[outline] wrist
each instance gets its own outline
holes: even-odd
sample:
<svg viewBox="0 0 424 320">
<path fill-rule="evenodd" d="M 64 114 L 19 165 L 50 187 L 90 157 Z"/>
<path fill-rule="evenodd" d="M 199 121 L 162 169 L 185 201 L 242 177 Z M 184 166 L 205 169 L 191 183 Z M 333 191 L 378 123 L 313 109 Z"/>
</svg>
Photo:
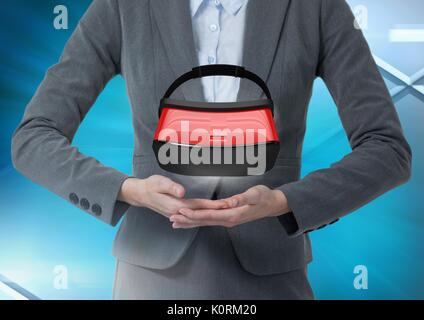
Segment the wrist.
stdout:
<svg viewBox="0 0 424 320">
<path fill-rule="evenodd" d="M 285 195 L 281 190 L 275 189 L 276 190 L 272 190 L 273 196 L 274 209 L 273 212 L 272 216 L 278 216 L 284 214 L 285 214 L 291 211 L 291 209 L 289 208 L 287 199 Z"/>
<path fill-rule="evenodd" d="M 129 177 L 131 178 L 126 179 L 121 186 L 121 188 L 118 196 L 118 200 L 134 206 L 142 206 L 142 202 L 143 202 L 140 196 L 143 192 L 144 185 L 142 179 L 133 178 Z"/>
</svg>

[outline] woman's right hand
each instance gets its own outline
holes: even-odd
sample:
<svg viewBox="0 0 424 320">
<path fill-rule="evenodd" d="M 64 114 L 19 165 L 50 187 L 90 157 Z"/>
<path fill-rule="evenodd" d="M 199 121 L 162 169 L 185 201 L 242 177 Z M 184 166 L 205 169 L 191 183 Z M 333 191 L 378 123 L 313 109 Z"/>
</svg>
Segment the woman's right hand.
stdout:
<svg viewBox="0 0 424 320">
<path fill-rule="evenodd" d="M 179 210 L 183 208 L 198 209 L 223 209 L 228 207 L 227 201 L 221 200 L 199 199 L 184 199 L 185 192 L 185 188 L 181 185 L 164 176 L 154 175 L 146 179 L 130 178 L 126 179 L 122 185 L 118 198 L 118 200 L 125 202 L 133 206 L 140 207 L 146 207 L 167 217 L 179 214 Z"/>
</svg>

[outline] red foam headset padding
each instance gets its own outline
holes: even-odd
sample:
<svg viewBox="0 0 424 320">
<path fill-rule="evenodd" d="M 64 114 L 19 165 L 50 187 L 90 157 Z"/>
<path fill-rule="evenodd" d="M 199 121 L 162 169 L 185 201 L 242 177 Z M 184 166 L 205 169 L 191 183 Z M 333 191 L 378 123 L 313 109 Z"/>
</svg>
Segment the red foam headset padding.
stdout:
<svg viewBox="0 0 424 320">
<path fill-rule="evenodd" d="M 278 142 L 279 138 L 277 132 L 273 119 L 272 111 L 268 108 L 260 108 L 252 110 L 224 111 L 199 111 L 179 109 L 164 106 L 162 111 L 158 126 L 155 133 L 154 140 L 163 142 L 194 145 L 205 146 L 232 146 L 247 145 L 274 142 Z"/>
</svg>

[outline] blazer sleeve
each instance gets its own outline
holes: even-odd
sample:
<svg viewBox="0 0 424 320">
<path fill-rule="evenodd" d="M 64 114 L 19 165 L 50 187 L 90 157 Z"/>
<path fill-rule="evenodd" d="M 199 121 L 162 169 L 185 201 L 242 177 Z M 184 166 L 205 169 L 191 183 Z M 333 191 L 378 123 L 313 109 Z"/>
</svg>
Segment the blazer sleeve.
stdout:
<svg viewBox="0 0 424 320">
<path fill-rule="evenodd" d="M 120 72 L 120 41 L 121 36 L 118 4 L 113 0 L 95 0 L 84 15 L 67 44 L 58 63 L 48 70 L 44 79 L 27 107 L 22 121 L 14 134 L 12 141 L 12 160 L 16 169 L 36 183 L 41 185 L 94 216 L 114 226 L 129 206 L 116 200 L 122 183 L 127 178 L 125 174 L 103 165 L 94 158 L 83 155 L 71 144 L 76 131 L 98 96 L 110 79 Z"/>
<path fill-rule="evenodd" d="M 394 105 L 361 31 L 354 27 L 354 16 L 345 0 L 323 0 L 321 11 L 321 37 L 320 60 L 316 73 L 324 80 L 338 108 L 338 113 L 348 137 L 352 152 L 328 168 L 316 171 L 298 181 L 284 185 L 279 188 L 286 196 L 292 212 L 289 216 L 281 216 L 280 221 L 290 235 L 294 236 L 323 227 L 336 221 L 341 217 L 364 205 L 383 193 L 407 181 L 410 177 L 411 163 L 411 150 L 404 136 Z"/>
</svg>

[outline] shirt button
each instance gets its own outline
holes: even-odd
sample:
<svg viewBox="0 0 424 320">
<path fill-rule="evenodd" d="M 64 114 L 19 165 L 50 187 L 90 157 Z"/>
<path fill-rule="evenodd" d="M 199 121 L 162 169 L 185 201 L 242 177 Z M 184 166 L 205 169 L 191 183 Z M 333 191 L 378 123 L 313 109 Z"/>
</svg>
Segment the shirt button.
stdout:
<svg viewBox="0 0 424 320">
<path fill-rule="evenodd" d="M 215 0 L 215 5 L 218 6 L 222 3 L 218 0 Z"/>
<path fill-rule="evenodd" d="M 215 63 L 215 57 L 211 56 L 209 56 L 208 59 L 209 64 L 211 64 Z"/>
<path fill-rule="evenodd" d="M 217 31 L 218 27 L 216 24 L 211 24 L 209 27 L 210 31 L 214 32 Z"/>
</svg>

